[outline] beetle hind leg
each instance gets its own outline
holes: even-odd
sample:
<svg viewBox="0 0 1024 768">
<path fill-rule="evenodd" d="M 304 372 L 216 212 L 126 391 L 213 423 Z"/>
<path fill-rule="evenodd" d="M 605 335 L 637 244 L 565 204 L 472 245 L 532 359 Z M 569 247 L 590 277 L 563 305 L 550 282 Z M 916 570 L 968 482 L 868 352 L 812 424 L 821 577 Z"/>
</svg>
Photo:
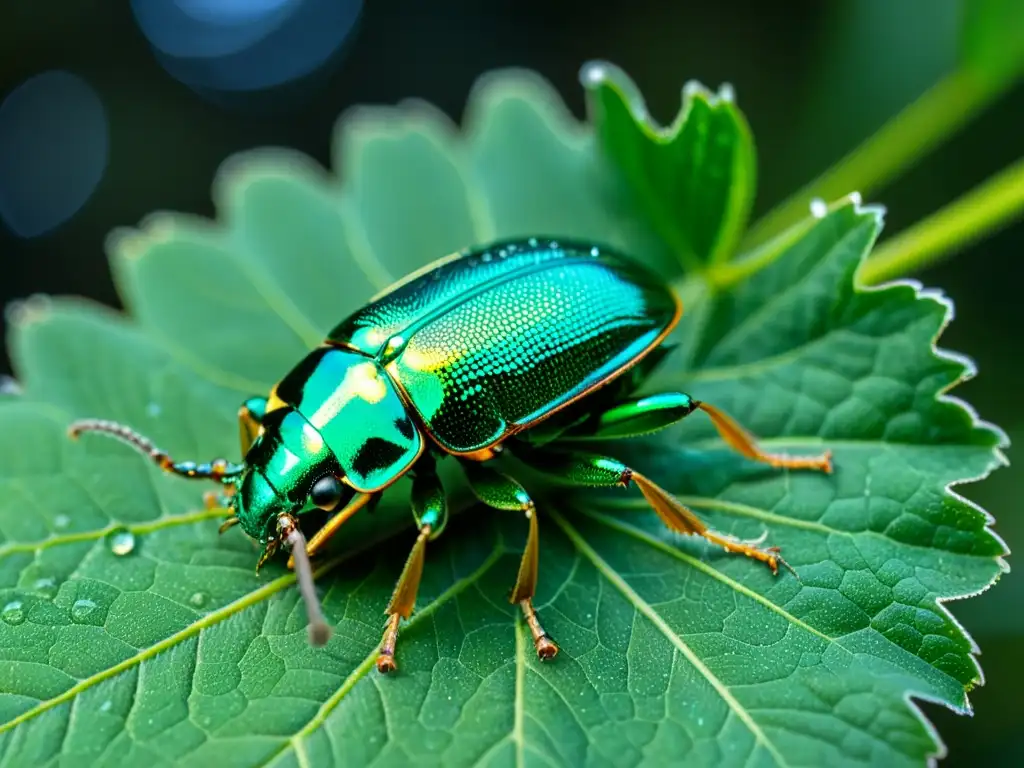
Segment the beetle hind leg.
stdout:
<svg viewBox="0 0 1024 768">
<path fill-rule="evenodd" d="M 654 482 L 615 459 L 585 452 L 535 451 L 522 448 L 515 453 L 519 459 L 540 473 L 569 485 L 596 487 L 627 487 L 631 482 L 636 485 L 659 518 L 670 529 L 679 533 L 697 535 L 731 553 L 740 554 L 765 564 L 777 575 L 780 565 L 795 573 L 782 557 L 778 547 L 762 547 L 768 531 L 757 540 L 745 541 L 717 532 L 710 528 L 691 510 Z"/>
<path fill-rule="evenodd" d="M 519 605 L 531 634 L 538 657 L 542 660 L 552 659 L 559 651 L 558 645 L 543 628 L 533 602 L 538 580 L 539 552 L 539 532 L 536 509 L 534 503 L 525 490 L 518 482 L 495 470 L 475 462 L 463 462 L 463 467 L 473 492 L 482 503 L 498 509 L 522 512 L 526 517 L 529 525 L 526 545 L 521 560 L 516 582 L 509 598 L 510 603 Z"/>
</svg>

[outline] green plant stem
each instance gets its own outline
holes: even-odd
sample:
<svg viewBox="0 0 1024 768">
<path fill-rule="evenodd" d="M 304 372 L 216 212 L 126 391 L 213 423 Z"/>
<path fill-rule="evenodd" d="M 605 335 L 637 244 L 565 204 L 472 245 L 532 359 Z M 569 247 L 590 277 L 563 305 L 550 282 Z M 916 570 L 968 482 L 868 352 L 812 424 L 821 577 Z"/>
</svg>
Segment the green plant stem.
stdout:
<svg viewBox="0 0 1024 768">
<path fill-rule="evenodd" d="M 807 216 L 810 202 L 814 197 L 830 201 L 856 191 L 865 197 L 894 179 L 904 170 L 950 137 L 992 101 L 1003 90 L 994 88 L 968 70 L 960 69 L 947 76 L 894 117 L 879 130 L 828 170 L 768 212 L 750 228 L 740 250 L 748 250 L 763 243 Z"/>
<path fill-rule="evenodd" d="M 860 272 L 862 282 L 872 284 L 903 275 L 934 263 L 956 252 L 1024 215 L 1024 157 L 948 205 L 880 245 L 864 264 Z"/>
</svg>

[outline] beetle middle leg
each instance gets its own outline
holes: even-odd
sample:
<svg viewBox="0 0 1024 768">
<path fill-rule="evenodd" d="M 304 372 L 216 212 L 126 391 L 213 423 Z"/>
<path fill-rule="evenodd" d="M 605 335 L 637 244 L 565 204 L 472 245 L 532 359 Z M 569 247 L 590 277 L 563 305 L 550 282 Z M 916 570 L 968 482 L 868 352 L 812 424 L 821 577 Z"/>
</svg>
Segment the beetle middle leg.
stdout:
<svg viewBox="0 0 1024 768">
<path fill-rule="evenodd" d="M 654 482 L 615 459 L 587 452 L 547 450 L 537 451 L 522 447 L 514 452 L 516 457 L 540 473 L 566 484 L 593 487 L 626 487 L 632 482 L 638 487 L 650 506 L 669 529 L 679 533 L 699 535 L 709 542 L 722 547 L 728 552 L 740 554 L 764 563 L 776 574 L 780 565 L 793 570 L 781 556 L 778 547 L 760 548 L 761 541 L 744 541 L 712 530 L 691 510 Z"/>
<path fill-rule="evenodd" d="M 531 633 L 538 657 L 542 660 L 553 658 L 559 651 L 558 646 L 543 628 L 533 604 L 538 578 L 539 552 L 539 534 L 536 509 L 534 503 L 523 487 L 513 479 L 485 465 L 472 461 L 463 461 L 462 465 L 473 492 L 484 504 L 498 509 L 522 512 L 526 517 L 529 525 L 527 541 L 522 557 L 516 582 L 509 599 L 512 604 L 519 604 Z"/>
</svg>

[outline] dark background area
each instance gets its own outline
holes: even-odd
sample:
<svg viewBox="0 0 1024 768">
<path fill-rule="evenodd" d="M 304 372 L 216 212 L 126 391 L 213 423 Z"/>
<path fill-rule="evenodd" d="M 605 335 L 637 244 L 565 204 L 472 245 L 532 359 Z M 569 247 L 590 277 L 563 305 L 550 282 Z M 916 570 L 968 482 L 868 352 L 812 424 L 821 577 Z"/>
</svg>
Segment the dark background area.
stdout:
<svg viewBox="0 0 1024 768">
<path fill-rule="evenodd" d="M 332 127 L 342 110 L 356 103 L 392 103 L 411 96 L 431 101 L 458 121 L 473 81 L 489 69 L 512 66 L 533 68 L 553 83 L 577 115 L 583 117 L 583 96 L 576 77 L 582 63 L 593 58 L 611 59 L 635 79 L 656 119 L 667 123 L 679 108 L 681 84 L 695 78 L 712 88 L 729 81 L 753 129 L 759 154 L 759 187 L 755 216 L 826 168 L 956 65 L 959 3 L 954 0 L 865 0 L 822 3 L 800 0 L 782 5 L 750 0 L 722 0 L 716 3 L 669 3 L 658 0 L 609 0 L 600 4 L 575 3 L 372 0 L 345 47 L 327 69 L 303 84 L 242 105 L 210 102 L 170 76 L 157 61 L 128 4 L 103 0 L 53 0 L 45 3 L 5 3 L 0 15 L 0 98 L 39 72 L 62 68 L 83 77 L 101 97 L 109 123 L 110 161 L 95 193 L 75 216 L 53 231 L 32 239 L 22 239 L 0 225 L 0 303 L 38 293 L 83 295 L 118 307 L 102 246 L 113 227 L 136 224 L 149 211 L 164 209 L 213 215 L 209 188 L 218 165 L 234 152 L 265 145 L 295 147 L 327 166 Z M 1024 225 L 1016 224 L 915 277 L 953 297 L 958 313 L 941 344 L 976 359 L 981 374 L 956 392 L 1015 437 L 1024 437 L 1021 285 Z M 945 765 L 1023 764 L 1018 692 L 1024 684 L 1024 576 L 1012 573 L 986 596 L 949 606 L 980 644 L 987 683 L 971 695 L 976 711 L 972 720 L 924 705 L 951 750 Z M 887 206 L 886 237 L 933 211 L 1024 154 L 1024 86 L 1018 85 L 924 162 L 869 200 Z M 998 531 L 1013 549 L 1024 544 L 1020 472 L 1013 466 L 982 483 L 958 489 L 996 515 Z M 9 371 L 9 361 L 0 356 L 0 373 Z"/>
</svg>

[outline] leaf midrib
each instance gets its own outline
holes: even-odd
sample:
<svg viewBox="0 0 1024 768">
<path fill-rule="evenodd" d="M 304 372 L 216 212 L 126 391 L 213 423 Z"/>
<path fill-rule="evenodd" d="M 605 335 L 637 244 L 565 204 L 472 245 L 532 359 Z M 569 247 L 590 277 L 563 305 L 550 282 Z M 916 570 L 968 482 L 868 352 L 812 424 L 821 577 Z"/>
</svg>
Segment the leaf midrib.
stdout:
<svg viewBox="0 0 1024 768">
<path fill-rule="evenodd" d="M 675 648 L 708 682 L 732 711 L 746 726 L 754 738 L 774 759 L 778 765 L 788 768 L 788 764 L 779 749 L 767 736 L 751 715 L 733 695 L 729 688 L 710 670 L 690 647 L 640 595 L 597 553 L 565 518 L 554 509 L 549 509 L 549 513 L 573 544 L 575 548 L 591 562 L 601 575 L 611 583 Z"/>
</svg>

